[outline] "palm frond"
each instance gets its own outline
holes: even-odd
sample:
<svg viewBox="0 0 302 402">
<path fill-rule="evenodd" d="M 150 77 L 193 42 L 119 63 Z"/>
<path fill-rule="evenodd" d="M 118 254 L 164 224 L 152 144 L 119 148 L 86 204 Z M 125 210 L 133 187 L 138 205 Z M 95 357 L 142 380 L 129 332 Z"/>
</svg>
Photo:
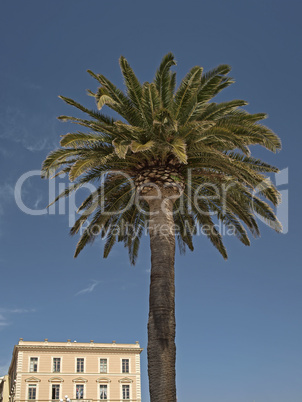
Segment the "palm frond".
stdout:
<svg viewBox="0 0 302 402">
<path fill-rule="evenodd" d="M 160 98 L 163 107 L 168 109 L 173 98 L 173 82 L 175 75 L 173 77 L 170 71 L 171 67 L 176 65 L 176 62 L 172 53 L 168 53 L 168 54 L 164 56 L 155 77 L 154 82 Z"/>
<path fill-rule="evenodd" d="M 108 79 L 102 75 L 98 75 L 98 80 L 101 84 L 107 91 L 111 98 L 116 102 L 107 105 L 119 114 L 132 125 L 136 125 L 141 126 L 143 122 L 140 111 L 134 106 L 129 98 L 118 88 Z"/>
<path fill-rule="evenodd" d="M 186 145 L 185 141 L 183 139 L 179 138 L 176 137 L 170 144 L 171 146 L 171 151 L 181 163 L 187 164 L 187 160 Z"/>
<path fill-rule="evenodd" d="M 174 118 L 181 121 L 182 117 L 186 114 L 186 110 L 188 109 L 188 105 L 191 105 L 192 99 L 196 102 L 197 100 L 197 92 L 200 85 L 200 80 L 202 73 L 203 69 L 198 66 L 194 66 L 182 81 L 175 95 L 173 108 L 174 112 Z"/>
<path fill-rule="evenodd" d="M 87 114 L 91 117 L 107 125 L 111 125 L 114 123 L 114 119 L 98 112 L 88 109 L 77 102 L 69 98 L 63 96 L 59 96 L 59 98 L 66 102 L 68 104 L 75 107 L 83 112 Z M 67 116 L 61 116 L 61 120 L 64 120 L 64 117 L 67 118 Z"/>
<path fill-rule="evenodd" d="M 219 93 L 223 89 L 230 85 L 234 82 L 232 78 L 225 76 L 231 71 L 231 67 L 227 65 L 221 65 L 204 74 L 201 79 L 200 88 L 198 94 L 197 99 L 199 103 L 203 103 L 207 102 Z"/>
<path fill-rule="evenodd" d="M 142 117 L 144 123 L 148 126 L 148 122 L 145 115 L 144 110 L 142 103 L 142 86 L 133 71 L 126 59 L 122 55 L 119 61 L 121 70 L 124 77 L 126 87 L 128 96 L 132 103 L 140 113 Z"/>
<path fill-rule="evenodd" d="M 112 140 L 113 139 L 109 136 L 105 134 L 101 133 L 86 133 L 78 132 L 76 133 L 70 133 L 63 135 L 60 144 L 63 147 L 71 147 L 78 148 L 84 146 L 88 146 L 91 144 L 100 143 L 104 143 L 108 146 Z"/>
</svg>

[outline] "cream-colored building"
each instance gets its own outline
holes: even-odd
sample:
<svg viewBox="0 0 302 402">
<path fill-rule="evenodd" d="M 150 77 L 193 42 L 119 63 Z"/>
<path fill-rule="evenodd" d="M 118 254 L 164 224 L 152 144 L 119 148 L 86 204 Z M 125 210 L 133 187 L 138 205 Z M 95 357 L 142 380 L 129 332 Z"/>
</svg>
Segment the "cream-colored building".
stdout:
<svg viewBox="0 0 302 402">
<path fill-rule="evenodd" d="M 9 379 L 7 374 L 6 376 L 0 377 L 0 402 L 8 402 L 9 400 Z"/>
<path fill-rule="evenodd" d="M 19 343 L 14 348 L 12 360 L 9 370 L 10 402 L 53 402 L 63 400 L 67 402 L 77 400 L 85 402 L 96 402 L 104 400 L 109 402 L 124 401 L 141 402 L 140 354 L 142 350 L 138 342 L 134 344 L 117 344 L 114 340 L 111 344 L 91 342 L 87 343 L 71 342 L 50 342 L 46 339 L 42 342 L 23 341 L 21 337 Z"/>
</svg>

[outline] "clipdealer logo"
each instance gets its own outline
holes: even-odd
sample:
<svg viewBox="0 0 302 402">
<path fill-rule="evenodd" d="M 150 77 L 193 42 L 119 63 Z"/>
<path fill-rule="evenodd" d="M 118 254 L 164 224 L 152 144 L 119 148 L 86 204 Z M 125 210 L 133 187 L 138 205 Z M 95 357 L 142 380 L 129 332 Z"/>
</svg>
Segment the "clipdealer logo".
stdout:
<svg viewBox="0 0 302 402">
<path fill-rule="evenodd" d="M 69 227 L 73 226 L 76 220 L 78 208 L 76 204 L 76 194 L 80 189 L 84 189 L 88 190 L 90 194 L 97 191 L 97 187 L 90 183 L 85 183 L 77 190 L 71 193 L 67 198 L 63 197 L 58 200 L 56 204 L 52 203 L 58 195 L 67 189 L 67 183 L 61 180 L 67 176 L 63 174 L 58 178 L 56 177 L 48 182 L 48 204 L 52 204 L 47 208 L 37 209 L 28 207 L 24 202 L 22 198 L 23 193 L 22 189 L 27 180 L 41 174 L 40 170 L 33 170 L 23 174 L 16 183 L 14 191 L 14 195 L 16 203 L 20 210 L 26 214 L 36 216 L 48 214 L 53 215 L 57 214 L 62 215 L 68 214 L 69 218 Z M 285 168 L 278 173 L 274 174 L 273 179 L 278 190 L 281 196 L 281 203 L 275 208 L 274 212 L 282 227 L 281 233 L 287 234 L 289 229 L 289 193 L 288 189 L 289 169 Z M 267 178 L 256 187 L 253 193 L 256 196 L 272 184 L 271 180 Z M 224 200 L 226 196 L 228 188 L 224 188 L 220 189 L 215 187 L 216 194 L 214 197 L 222 198 L 222 205 L 225 205 Z M 262 217 L 256 211 L 254 207 L 254 212 L 258 219 L 268 226 L 277 228 L 278 224 Z M 199 187 L 193 197 L 194 203 L 198 203 L 198 198 L 205 198 L 197 193 L 200 191 Z M 133 180 L 122 172 L 110 172 L 115 174 L 123 173 L 126 179 L 134 186 Z M 213 187 L 213 184 L 209 183 L 201 185 L 206 186 Z M 122 212 L 116 210 L 113 214 Z M 102 197 L 106 196 L 101 191 Z M 212 215 L 216 213 L 211 212 L 208 214 Z M 190 174 L 187 179 L 190 180 Z M 101 183 L 104 178 L 102 176 Z M 224 230 L 222 234 L 226 234 Z"/>
</svg>

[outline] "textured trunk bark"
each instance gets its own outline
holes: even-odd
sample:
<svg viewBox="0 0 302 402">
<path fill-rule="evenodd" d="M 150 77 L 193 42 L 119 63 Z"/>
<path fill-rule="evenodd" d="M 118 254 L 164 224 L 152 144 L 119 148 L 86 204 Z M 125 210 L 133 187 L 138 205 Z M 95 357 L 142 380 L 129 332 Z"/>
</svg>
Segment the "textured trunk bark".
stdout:
<svg viewBox="0 0 302 402">
<path fill-rule="evenodd" d="M 173 209 L 173 201 L 164 198 L 155 200 L 148 200 L 151 214 L 149 226 L 151 254 L 151 273 L 149 307 L 148 336 L 148 369 L 150 398 L 151 402 L 176 402 L 176 376 L 175 367 L 176 357 L 175 334 L 175 287 L 174 270 L 175 244 L 174 225 L 172 213 Z M 164 211 L 161 209 L 164 204 Z"/>
</svg>

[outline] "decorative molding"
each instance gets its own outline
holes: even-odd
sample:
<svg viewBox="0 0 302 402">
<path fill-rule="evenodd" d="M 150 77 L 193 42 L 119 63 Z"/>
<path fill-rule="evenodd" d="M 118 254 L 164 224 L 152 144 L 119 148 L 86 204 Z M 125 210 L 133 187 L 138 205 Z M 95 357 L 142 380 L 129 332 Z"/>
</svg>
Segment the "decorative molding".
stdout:
<svg viewBox="0 0 302 402">
<path fill-rule="evenodd" d="M 20 399 L 21 393 L 21 378 L 20 371 L 22 371 L 23 363 L 23 352 L 21 351 L 17 354 L 16 358 L 16 362 L 15 371 L 16 376 L 15 381 L 16 379 L 15 393 L 15 397 L 16 399 Z"/>
<path fill-rule="evenodd" d="M 108 378 L 104 377 L 101 377 L 97 379 L 96 382 L 101 383 L 109 383 L 112 381 Z"/>
<path fill-rule="evenodd" d="M 53 377 L 49 379 L 48 382 L 64 382 L 64 379 L 60 377 Z"/>
<path fill-rule="evenodd" d="M 121 383 L 133 383 L 133 380 L 129 378 L 125 377 L 126 378 L 123 378 L 119 380 L 117 380 Z"/>
<path fill-rule="evenodd" d="M 47 344 L 49 345 L 17 345 L 16 348 L 19 352 L 22 351 L 32 351 L 36 352 L 41 351 L 52 351 L 52 353 L 59 352 L 65 352 L 69 354 L 71 352 L 76 352 L 99 353 L 117 354 L 122 353 L 132 353 L 134 354 L 143 352 L 143 348 L 137 348 L 139 347 L 131 348 L 114 346 L 110 345 L 109 347 L 98 347 L 95 343 L 93 349 L 89 343 L 88 346 L 73 346 L 73 344 L 64 346 L 54 346 Z"/>
<path fill-rule="evenodd" d="M 78 377 L 72 380 L 74 383 L 84 383 L 88 382 L 88 380 L 82 377 Z"/>
<path fill-rule="evenodd" d="M 138 353 L 135 357 L 136 369 L 137 376 L 136 379 L 136 397 L 140 402 L 141 398 L 141 384 L 140 367 L 140 357 Z"/>
<path fill-rule="evenodd" d="M 32 377 L 34 376 L 30 377 L 26 379 L 25 378 L 25 382 L 39 382 L 42 380 L 36 377 Z"/>
</svg>

